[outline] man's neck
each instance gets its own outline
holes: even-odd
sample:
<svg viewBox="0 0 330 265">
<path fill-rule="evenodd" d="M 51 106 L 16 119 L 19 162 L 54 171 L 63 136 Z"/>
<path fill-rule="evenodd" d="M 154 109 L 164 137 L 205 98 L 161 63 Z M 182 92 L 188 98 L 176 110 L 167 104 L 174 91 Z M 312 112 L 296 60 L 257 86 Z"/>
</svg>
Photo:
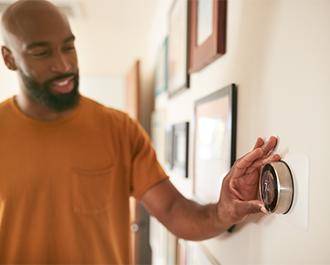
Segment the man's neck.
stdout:
<svg viewBox="0 0 330 265">
<path fill-rule="evenodd" d="M 15 102 L 18 108 L 26 115 L 31 118 L 35 120 L 44 121 L 54 121 L 62 119 L 69 115 L 74 109 L 74 108 L 67 110 L 59 112 L 55 112 L 51 110 L 50 110 L 44 106 L 32 97 L 29 95 L 24 95 L 21 93 L 22 94 L 18 94 L 15 98 Z"/>
</svg>

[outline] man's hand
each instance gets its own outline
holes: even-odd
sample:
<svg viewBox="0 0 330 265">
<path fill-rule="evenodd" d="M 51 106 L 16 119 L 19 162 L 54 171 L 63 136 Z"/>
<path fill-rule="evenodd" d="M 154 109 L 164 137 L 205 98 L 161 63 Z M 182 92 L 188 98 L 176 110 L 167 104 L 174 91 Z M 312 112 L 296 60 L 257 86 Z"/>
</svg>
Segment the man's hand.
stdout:
<svg viewBox="0 0 330 265">
<path fill-rule="evenodd" d="M 259 137 L 253 150 L 249 153 L 237 160 L 230 171 L 224 179 L 222 185 L 220 199 L 217 206 L 219 219 L 221 224 L 226 224 L 230 225 L 242 222 L 244 220 L 251 214 L 261 212 L 266 212 L 261 201 L 257 200 L 257 195 L 259 183 L 259 167 L 264 165 L 269 162 L 278 161 L 281 159 L 279 155 L 270 155 L 275 148 L 277 143 L 277 138 L 271 137 L 266 143 Z"/>
<path fill-rule="evenodd" d="M 269 155 L 275 148 L 277 141 L 276 137 L 272 137 L 265 143 L 260 137 L 257 141 L 254 150 L 236 161 L 234 165 L 223 181 L 219 203 L 214 204 L 201 205 L 182 196 L 168 179 L 157 184 L 148 190 L 140 200 L 149 213 L 157 218 L 161 222 L 174 234 L 179 237 L 189 240 L 201 240 L 210 238 L 216 236 L 225 231 L 233 225 L 246 219 L 250 214 L 261 212 L 263 206 L 261 201 L 256 200 L 259 180 L 259 167 L 269 162 L 281 160 L 279 155 Z"/>
</svg>

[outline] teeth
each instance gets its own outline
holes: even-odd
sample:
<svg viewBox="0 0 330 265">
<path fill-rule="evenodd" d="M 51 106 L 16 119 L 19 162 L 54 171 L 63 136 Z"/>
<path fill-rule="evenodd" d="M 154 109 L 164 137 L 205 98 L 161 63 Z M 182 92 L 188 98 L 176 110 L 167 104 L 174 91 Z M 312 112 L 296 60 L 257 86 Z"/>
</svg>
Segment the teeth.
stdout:
<svg viewBox="0 0 330 265">
<path fill-rule="evenodd" d="M 61 86 L 67 85 L 69 82 L 69 80 L 67 80 L 65 81 L 56 83 L 56 85 Z"/>
</svg>

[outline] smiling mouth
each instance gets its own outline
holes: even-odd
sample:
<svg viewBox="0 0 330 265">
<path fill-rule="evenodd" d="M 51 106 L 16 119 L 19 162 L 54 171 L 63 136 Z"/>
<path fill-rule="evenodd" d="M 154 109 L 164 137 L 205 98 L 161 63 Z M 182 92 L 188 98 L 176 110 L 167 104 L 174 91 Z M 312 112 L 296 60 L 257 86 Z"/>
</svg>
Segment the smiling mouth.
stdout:
<svg viewBox="0 0 330 265">
<path fill-rule="evenodd" d="M 56 85 L 61 86 L 67 85 L 68 84 L 70 80 L 66 80 L 66 81 L 56 83 Z"/>
<path fill-rule="evenodd" d="M 51 88 L 53 92 L 63 94 L 68 93 L 72 91 L 74 87 L 74 76 L 70 76 L 59 80 L 54 81 L 50 84 L 50 88 Z"/>
</svg>

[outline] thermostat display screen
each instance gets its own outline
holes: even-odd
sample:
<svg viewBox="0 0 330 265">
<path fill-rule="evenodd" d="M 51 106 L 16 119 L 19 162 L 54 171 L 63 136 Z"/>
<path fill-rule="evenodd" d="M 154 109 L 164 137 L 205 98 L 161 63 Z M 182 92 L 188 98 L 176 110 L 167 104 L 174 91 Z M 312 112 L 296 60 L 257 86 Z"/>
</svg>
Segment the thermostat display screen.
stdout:
<svg viewBox="0 0 330 265">
<path fill-rule="evenodd" d="M 261 194 L 262 200 L 266 209 L 271 212 L 275 209 L 277 203 L 278 193 L 278 187 L 275 173 L 273 169 L 273 168 L 268 165 L 266 165 L 263 171 L 261 178 L 260 189 L 261 187 Z"/>
<path fill-rule="evenodd" d="M 265 202 L 269 205 L 274 201 L 275 194 L 274 187 L 274 176 L 269 172 L 271 171 L 267 171 L 263 174 L 262 179 L 263 179 L 262 190 L 262 195 Z"/>
</svg>

